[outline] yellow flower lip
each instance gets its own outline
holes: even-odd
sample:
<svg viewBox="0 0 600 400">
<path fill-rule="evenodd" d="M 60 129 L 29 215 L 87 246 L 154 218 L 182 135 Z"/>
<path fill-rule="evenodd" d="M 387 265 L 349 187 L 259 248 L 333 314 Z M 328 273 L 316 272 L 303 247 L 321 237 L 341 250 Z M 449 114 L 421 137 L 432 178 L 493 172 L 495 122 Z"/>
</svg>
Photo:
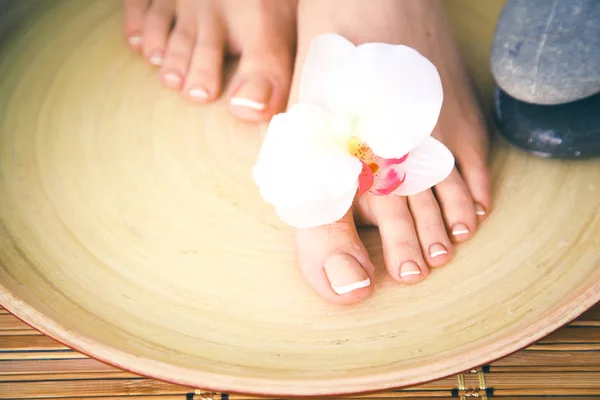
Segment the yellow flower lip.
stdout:
<svg viewBox="0 0 600 400">
<path fill-rule="evenodd" d="M 348 141 L 347 145 L 349 153 L 354 156 L 357 157 L 362 145 L 362 141 L 356 137 L 352 136 Z"/>
<path fill-rule="evenodd" d="M 349 153 L 353 156 L 367 164 L 374 163 L 375 157 L 370 147 L 364 142 L 356 136 L 351 136 L 347 143 L 347 148 Z"/>
</svg>

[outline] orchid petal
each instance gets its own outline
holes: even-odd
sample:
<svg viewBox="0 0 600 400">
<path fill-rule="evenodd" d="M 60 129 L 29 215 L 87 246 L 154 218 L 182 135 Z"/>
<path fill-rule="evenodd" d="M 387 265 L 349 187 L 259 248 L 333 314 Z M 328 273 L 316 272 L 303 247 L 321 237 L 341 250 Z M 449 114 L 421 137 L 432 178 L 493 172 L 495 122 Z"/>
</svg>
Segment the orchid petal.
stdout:
<svg viewBox="0 0 600 400">
<path fill-rule="evenodd" d="M 405 182 L 406 178 L 406 172 L 400 172 L 395 168 L 389 168 L 384 172 L 379 174 L 377 184 L 373 186 L 372 193 L 379 196 L 383 195 L 387 195 L 392 193 L 401 185 Z"/>
<path fill-rule="evenodd" d="M 377 43 L 370 43 L 356 47 L 336 70 L 326 88 L 328 96 L 323 96 L 321 105 L 337 116 L 343 116 L 356 124 L 355 134 L 368 144 L 376 155 L 386 158 L 398 158 L 408 153 L 432 133 L 439 116 L 443 100 L 443 93 L 440 75 L 435 67 L 430 61 L 415 50 L 406 46 Z"/>
<path fill-rule="evenodd" d="M 454 167 L 454 157 L 447 147 L 433 137 L 428 137 L 417 147 L 411 152 L 403 163 L 394 165 L 390 168 L 396 169 L 400 175 L 406 174 L 405 179 L 399 187 L 391 193 L 395 195 L 408 196 L 420 193 L 436 185 L 446 179 L 452 171 Z"/>
<path fill-rule="evenodd" d="M 311 42 L 302 71 L 299 90 L 299 102 L 316 103 L 326 108 L 327 97 L 336 94 L 335 88 L 329 88 L 328 83 L 332 81 L 331 77 L 335 74 L 342 62 L 355 50 L 356 46 L 346 39 L 339 35 L 335 34 L 325 34 L 316 37 Z"/>
<path fill-rule="evenodd" d="M 310 228 L 333 223 L 340 220 L 349 210 L 354 200 L 358 186 L 356 184 L 339 198 L 328 199 L 306 204 L 302 206 L 293 208 L 276 207 L 276 213 L 283 222 L 296 228 Z"/>
<path fill-rule="evenodd" d="M 332 121 L 329 114 L 317 106 L 304 104 L 298 104 L 285 113 L 276 115 L 271 122 L 252 173 L 264 199 L 275 207 L 292 208 L 302 207 L 308 203 L 340 198 L 356 185 L 362 166 L 360 161 L 349 154 L 347 150 L 347 143 L 341 138 L 329 134 Z"/>
<path fill-rule="evenodd" d="M 362 170 L 359 176 L 358 182 L 359 182 L 358 186 L 358 190 L 357 197 L 360 196 L 369 191 L 372 186 L 374 182 L 374 175 L 370 166 L 364 162 L 361 161 L 362 166 Z"/>
</svg>

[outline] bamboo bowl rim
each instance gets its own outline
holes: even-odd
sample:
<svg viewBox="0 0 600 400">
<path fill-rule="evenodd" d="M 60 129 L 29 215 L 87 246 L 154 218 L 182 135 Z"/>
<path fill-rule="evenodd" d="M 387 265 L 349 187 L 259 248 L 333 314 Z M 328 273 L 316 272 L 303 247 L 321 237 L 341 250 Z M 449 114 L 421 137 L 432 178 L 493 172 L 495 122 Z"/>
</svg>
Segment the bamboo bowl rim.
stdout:
<svg viewBox="0 0 600 400">
<path fill-rule="evenodd" d="M 464 353 L 462 361 L 428 366 L 430 370 L 437 370 L 423 375 L 427 379 L 414 379 L 399 387 L 394 384 L 402 378 L 401 374 L 391 373 L 368 377 L 369 382 L 356 382 L 355 378 L 329 382 L 325 385 L 315 386 L 313 380 L 301 381 L 280 382 L 276 385 L 270 379 L 255 379 L 239 378 L 234 381 L 227 375 L 212 374 L 202 371 L 179 367 L 152 360 L 147 360 L 110 347 L 89 337 L 78 335 L 63 328 L 58 324 L 13 295 L 10 290 L 0 283 L 0 304 L 16 317 L 35 329 L 65 345 L 83 354 L 121 369 L 151 378 L 199 389 L 224 393 L 236 393 L 275 397 L 326 396 L 362 394 L 418 385 L 457 374 L 486 364 L 514 353 L 530 345 L 559 328 L 569 323 L 600 301 L 600 280 L 579 297 L 541 318 L 538 324 L 530 326 L 518 339 L 492 343 L 483 351 L 489 355 L 481 358 L 479 349 Z M 328 390 L 327 386 L 345 387 L 335 392 Z M 189 379 L 184 376 L 194 376 L 199 378 Z M 206 383 L 199 388 L 198 382 Z M 249 388 L 242 392 L 239 388 Z M 144 361 L 142 366 L 139 359 Z"/>
</svg>

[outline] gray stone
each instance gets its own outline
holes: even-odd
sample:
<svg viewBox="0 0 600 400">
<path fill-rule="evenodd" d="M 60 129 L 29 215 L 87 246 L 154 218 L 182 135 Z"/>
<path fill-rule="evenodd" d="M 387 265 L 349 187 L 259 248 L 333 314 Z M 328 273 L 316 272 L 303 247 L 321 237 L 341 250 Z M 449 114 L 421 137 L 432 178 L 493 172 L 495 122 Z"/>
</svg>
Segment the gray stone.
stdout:
<svg viewBox="0 0 600 400">
<path fill-rule="evenodd" d="M 497 89 L 495 97 L 495 119 L 499 132 L 511 143 L 517 147 L 538 156 L 565 159 L 582 159 L 600 157 L 600 101 L 600 94 L 594 95 L 581 100 L 559 105 L 537 105 L 520 101 Z"/>
<path fill-rule="evenodd" d="M 549 105 L 566 103 L 584 98 L 600 92 L 600 0 L 508 0 L 496 26 L 496 34 L 493 45 L 491 59 L 492 71 L 498 86 L 513 97 L 522 101 L 537 104 Z"/>
</svg>

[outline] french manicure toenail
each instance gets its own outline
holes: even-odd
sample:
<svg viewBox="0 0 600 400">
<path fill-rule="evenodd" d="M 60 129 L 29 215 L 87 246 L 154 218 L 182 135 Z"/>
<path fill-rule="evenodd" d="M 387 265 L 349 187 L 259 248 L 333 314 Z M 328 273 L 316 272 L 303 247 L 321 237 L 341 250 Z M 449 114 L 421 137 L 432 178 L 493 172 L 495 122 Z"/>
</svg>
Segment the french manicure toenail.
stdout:
<svg viewBox="0 0 600 400">
<path fill-rule="evenodd" d="M 448 254 L 448 252 L 444 246 L 440 243 L 435 243 L 431 245 L 429 249 L 431 258 L 434 258 L 439 256 Z"/>
<path fill-rule="evenodd" d="M 149 60 L 151 64 L 158 66 L 162 64 L 163 60 L 163 55 L 160 53 L 154 53 L 154 54 L 150 56 Z"/>
<path fill-rule="evenodd" d="M 232 106 L 236 106 L 245 107 L 260 111 L 264 110 L 266 108 L 266 104 L 249 99 L 239 97 L 235 97 L 231 99 L 231 104 Z"/>
<path fill-rule="evenodd" d="M 345 294 L 361 288 L 367 287 L 371 285 L 371 281 L 365 271 L 355 258 L 347 254 L 334 254 L 324 261 L 324 267 L 326 275 L 333 290 L 339 295 Z"/>
<path fill-rule="evenodd" d="M 484 207 L 481 204 L 477 203 L 475 205 L 475 209 L 476 215 L 481 216 L 482 216 L 486 215 L 486 211 Z"/>
<path fill-rule="evenodd" d="M 128 38 L 128 43 L 132 46 L 137 46 L 142 44 L 142 37 L 138 35 L 133 35 L 129 37 Z"/>
<path fill-rule="evenodd" d="M 371 283 L 369 278 L 368 278 L 361 281 L 346 285 L 342 286 L 336 286 L 332 285 L 333 290 L 339 295 L 345 294 L 358 289 L 364 288 L 370 286 Z"/>
<path fill-rule="evenodd" d="M 454 225 L 452 229 L 452 235 L 457 236 L 468 234 L 470 232 L 468 228 L 465 224 L 461 223 L 458 223 Z"/>
<path fill-rule="evenodd" d="M 164 74 L 164 78 L 167 84 L 172 85 L 178 85 L 182 80 L 181 76 L 179 74 L 171 72 Z"/>
<path fill-rule="evenodd" d="M 230 101 L 232 106 L 243 107 L 258 111 L 264 110 L 267 106 L 271 97 L 273 89 L 271 81 L 263 77 L 258 76 L 251 79 L 249 79 L 242 84 Z"/>
<path fill-rule="evenodd" d="M 419 266 L 414 262 L 412 261 L 406 261 L 401 264 L 400 269 L 400 277 L 403 278 L 414 275 L 420 275 L 421 273 Z"/>
<path fill-rule="evenodd" d="M 189 93 L 190 97 L 197 99 L 205 99 L 209 97 L 209 96 L 208 92 L 204 89 L 202 88 L 197 87 L 190 89 L 188 93 Z"/>
</svg>

